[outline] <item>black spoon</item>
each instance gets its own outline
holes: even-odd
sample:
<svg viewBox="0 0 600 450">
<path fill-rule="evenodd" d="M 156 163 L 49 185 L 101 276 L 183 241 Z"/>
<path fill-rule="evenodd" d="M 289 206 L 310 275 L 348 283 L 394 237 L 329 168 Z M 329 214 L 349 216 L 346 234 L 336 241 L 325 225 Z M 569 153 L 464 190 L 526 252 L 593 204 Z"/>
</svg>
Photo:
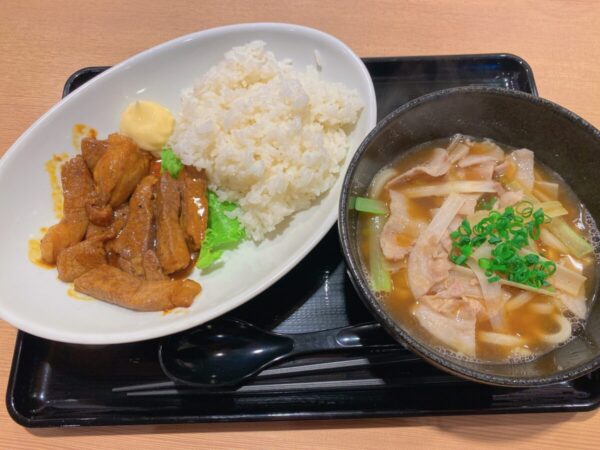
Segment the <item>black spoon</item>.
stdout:
<svg viewBox="0 0 600 450">
<path fill-rule="evenodd" d="M 266 331 L 241 320 L 224 318 L 206 324 L 189 331 L 168 337 L 159 347 L 159 361 L 164 372 L 172 380 L 199 387 L 211 387 L 236 385 L 253 376 L 268 366 L 283 359 L 301 354 L 369 347 L 370 348 L 400 346 L 382 328 L 379 323 L 369 323 L 341 328 L 308 333 L 284 335 Z"/>
</svg>

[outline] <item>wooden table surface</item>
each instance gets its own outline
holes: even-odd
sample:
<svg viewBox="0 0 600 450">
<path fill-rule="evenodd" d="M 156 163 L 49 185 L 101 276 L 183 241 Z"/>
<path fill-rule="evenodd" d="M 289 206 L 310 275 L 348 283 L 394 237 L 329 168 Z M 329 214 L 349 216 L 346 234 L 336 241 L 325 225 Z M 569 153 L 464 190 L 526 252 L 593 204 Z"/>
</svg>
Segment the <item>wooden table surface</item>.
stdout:
<svg viewBox="0 0 600 450">
<path fill-rule="evenodd" d="M 600 127 L 600 2 L 593 0 L 512 0 L 492 1 L 450 0 L 374 1 L 370 2 L 313 0 L 293 1 L 166 1 L 143 0 L 113 1 L 41 1 L 3 0 L 0 4 L 0 155 L 4 152 L 31 123 L 59 99 L 64 82 L 71 73 L 84 66 L 111 65 L 158 43 L 191 32 L 231 23 L 266 21 L 298 23 L 320 29 L 339 37 L 362 56 L 415 55 L 508 52 L 521 56 L 531 64 L 541 95 L 565 106 Z M 263 448 L 462 448 L 598 448 L 600 444 L 600 412 L 512 415 L 232 424 L 220 424 L 27 430 L 11 421 L 3 403 L 0 407 L 0 448 L 72 449 L 93 448 Z M 16 330 L 0 320 L 0 393 L 3 399 L 9 373 Z"/>
</svg>

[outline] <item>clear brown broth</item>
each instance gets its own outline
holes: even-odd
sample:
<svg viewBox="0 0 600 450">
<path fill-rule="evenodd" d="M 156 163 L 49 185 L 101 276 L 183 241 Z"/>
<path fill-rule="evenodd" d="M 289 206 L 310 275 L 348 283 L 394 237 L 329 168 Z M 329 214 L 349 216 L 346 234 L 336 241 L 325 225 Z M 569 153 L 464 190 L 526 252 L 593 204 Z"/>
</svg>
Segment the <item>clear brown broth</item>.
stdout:
<svg viewBox="0 0 600 450">
<path fill-rule="evenodd" d="M 543 341 L 541 335 L 556 332 L 559 326 L 551 317 L 555 314 L 564 314 L 557 303 L 548 296 L 540 294 L 523 306 L 512 311 L 504 311 L 504 322 L 502 330 L 494 330 L 488 320 L 478 318 L 477 324 L 477 334 L 481 331 L 496 331 L 521 337 L 525 343 L 522 347 L 532 353 L 529 358 L 535 357 L 547 352 L 557 346 Z M 413 314 L 413 309 L 417 303 L 410 290 L 407 277 L 407 270 L 405 266 L 392 273 L 392 289 L 390 293 L 381 295 L 381 300 L 389 314 L 413 335 L 421 340 L 448 351 L 443 345 L 421 327 Z M 535 165 L 536 181 L 549 181 L 559 184 L 559 200 L 569 213 L 562 217 L 591 242 L 591 231 L 583 219 L 585 211 L 583 206 L 562 178 L 536 160 Z M 389 166 L 402 173 L 428 160 L 436 147 L 446 148 L 450 142 L 450 138 L 427 143 L 411 150 Z M 490 344 L 477 338 L 476 345 L 476 354 L 477 360 L 488 362 L 503 362 L 515 358 L 513 347 Z M 478 179 L 470 170 L 460 169 L 455 166 L 443 177 L 431 177 L 425 174 L 418 175 L 403 184 L 402 188 L 412 187 L 461 179 L 468 180 Z M 409 199 L 408 210 L 411 218 L 430 221 L 432 217 L 431 210 L 440 206 L 444 199 L 439 197 Z M 368 221 L 371 215 L 359 214 L 360 251 L 365 267 L 369 267 L 370 243 Z M 596 265 L 593 255 L 583 260 L 583 274 L 588 278 L 585 285 L 588 301 L 588 309 L 596 284 Z M 538 240 L 539 252 L 546 258 L 558 262 L 564 255 L 554 250 L 545 248 Z M 470 149 L 470 154 L 485 154 L 487 150 L 485 140 L 473 138 L 477 143 Z M 390 198 L 388 189 L 383 189 L 377 198 L 389 204 Z M 536 305 L 549 305 L 550 314 L 543 314 L 535 310 Z M 496 143 L 507 153 L 515 149 Z M 520 289 L 505 287 L 514 296 Z"/>
</svg>

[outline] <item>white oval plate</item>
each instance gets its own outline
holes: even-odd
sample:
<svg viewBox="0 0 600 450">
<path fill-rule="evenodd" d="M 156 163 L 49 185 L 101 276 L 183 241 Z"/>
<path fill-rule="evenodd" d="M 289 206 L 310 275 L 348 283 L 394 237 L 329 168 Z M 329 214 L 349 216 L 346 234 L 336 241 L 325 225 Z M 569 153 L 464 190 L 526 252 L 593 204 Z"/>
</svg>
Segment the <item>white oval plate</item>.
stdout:
<svg viewBox="0 0 600 450">
<path fill-rule="evenodd" d="M 376 102 L 372 81 L 362 61 L 346 46 L 334 37 L 312 29 L 293 25 L 268 23 L 235 25 L 203 31 L 179 38 L 143 52 L 111 68 L 65 98 L 46 113 L 21 136 L 0 160 L 0 207 L 3 219 L 0 223 L 1 248 L 0 257 L 0 317 L 23 331 L 48 339 L 79 344 L 106 344 L 130 342 L 158 337 L 181 331 L 208 321 L 231 310 L 256 296 L 288 272 L 317 244 L 337 220 L 338 199 L 345 170 L 353 152 L 376 123 Z M 350 150 L 343 170 L 333 188 L 312 207 L 295 215 L 278 236 L 259 245 L 248 242 L 226 255 L 224 266 L 207 275 L 193 274 L 192 278 L 202 283 L 203 292 L 189 309 L 178 309 L 169 314 L 135 312 L 99 301 L 79 301 L 67 295 L 68 285 L 58 280 L 56 270 L 44 270 L 28 260 L 28 239 L 40 236 L 39 229 L 57 222 L 53 214 L 49 183 L 43 164 L 59 152 L 77 153 L 71 145 L 73 124 L 82 123 L 97 128 L 101 137 L 117 130 L 120 113 L 132 100 L 143 99 L 157 101 L 176 113 L 179 109 L 180 92 L 220 60 L 228 49 L 257 39 L 263 40 L 278 59 L 291 58 L 296 68 L 301 70 L 315 62 L 315 49 L 319 52 L 323 79 L 341 82 L 359 92 L 366 105 L 350 138 Z"/>
</svg>

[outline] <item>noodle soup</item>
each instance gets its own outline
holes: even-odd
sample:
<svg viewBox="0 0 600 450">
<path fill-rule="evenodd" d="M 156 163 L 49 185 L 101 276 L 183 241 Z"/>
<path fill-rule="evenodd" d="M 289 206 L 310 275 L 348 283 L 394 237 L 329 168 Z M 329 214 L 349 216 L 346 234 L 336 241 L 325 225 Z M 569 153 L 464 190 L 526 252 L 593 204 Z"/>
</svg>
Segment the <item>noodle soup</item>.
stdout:
<svg viewBox="0 0 600 450">
<path fill-rule="evenodd" d="M 590 238 L 595 227 L 574 194 L 560 177 L 536 161 L 532 151 L 525 149 L 511 149 L 488 140 L 458 136 L 421 145 L 378 173 L 371 184 L 368 197 L 356 199 L 355 209 L 362 212 L 359 216 L 360 251 L 374 290 L 392 316 L 420 339 L 456 356 L 486 362 L 522 361 L 532 359 L 568 341 L 586 318 L 595 284 L 595 258 Z"/>
</svg>

